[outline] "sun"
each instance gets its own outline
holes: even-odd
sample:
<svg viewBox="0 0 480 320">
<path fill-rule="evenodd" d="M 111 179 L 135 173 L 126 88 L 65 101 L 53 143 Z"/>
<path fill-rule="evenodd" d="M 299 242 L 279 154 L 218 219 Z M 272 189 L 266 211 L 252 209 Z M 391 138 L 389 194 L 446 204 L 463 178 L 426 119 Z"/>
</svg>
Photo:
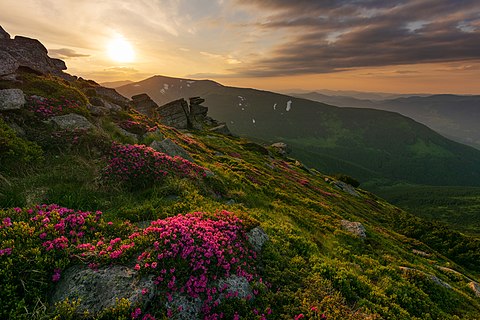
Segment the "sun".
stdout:
<svg viewBox="0 0 480 320">
<path fill-rule="evenodd" d="M 133 48 L 131 44 L 121 35 L 117 35 L 115 38 L 111 39 L 107 46 L 108 54 L 111 59 L 118 62 L 132 62 L 135 57 L 135 53 Z"/>
</svg>

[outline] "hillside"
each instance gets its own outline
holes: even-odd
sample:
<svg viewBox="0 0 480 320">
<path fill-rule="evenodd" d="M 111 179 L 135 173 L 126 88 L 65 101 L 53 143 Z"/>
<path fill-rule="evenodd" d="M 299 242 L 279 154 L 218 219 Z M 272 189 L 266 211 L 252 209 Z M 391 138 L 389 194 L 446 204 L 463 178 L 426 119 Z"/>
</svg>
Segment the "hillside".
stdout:
<svg viewBox="0 0 480 320">
<path fill-rule="evenodd" d="M 160 105 L 174 99 L 191 96 L 201 96 L 205 99 L 211 115 L 218 120 L 226 122 L 231 131 L 237 134 L 270 142 L 282 141 L 288 143 L 292 148 L 292 155 L 300 159 L 308 165 L 328 173 L 345 172 L 368 184 L 377 185 L 388 185 L 402 180 L 418 184 L 441 185 L 479 185 L 480 177 L 480 151 L 471 148 L 446 139 L 425 126 L 398 114 L 384 111 L 349 108 L 340 108 L 320 103 L 265 91 L 250 89 L 226 87 L 209 80 L 198 81 L 157 76 L 139 82 L 119 87 L 118 91 L 127 97 L 145 91 Z"/>
<path fill-rule="evenodd" d="M 71 76 L 60 71 L 40 73 L 30 61 L 13 60 L 21 66 L 0 80 L 0 293 L 2 319 L 338 319 L 475 319 L 480 311 L 479 269 L 480 240 L 450 230 L 445 225 L 429 223 L 391 205 L 372 194 L 308 168 L 296 160 L 284 157 L 278 149 L 257 144 L 245 139 L 212 132 L 206 121 L 203 130 L 179 129 L 161 124 L 159 118 L 149 118 L 137 112 L 135 103 L 91 81 Z M 193 99 L 189 110 L 198 108 L 199 99 Z"/>
<path fill-rule="evenodd" d="M 294 96 L 343 107 L 347 107 L 370 108 L 396 112 L 406 116 L 424 124 L 448 138 L 474 147 L 480 150 L 480 130 L 478 130 L 478 124 L 480 120 L 480 96 L 470 95 L 463 96 L 455 95 L 441 95 L 419 96 L 402 97 L 394 99 L 371 100 L 359 99 L 347 96 L 331 96 L 313 92 L 304 94 L 291 94 Z"/>
</svg>

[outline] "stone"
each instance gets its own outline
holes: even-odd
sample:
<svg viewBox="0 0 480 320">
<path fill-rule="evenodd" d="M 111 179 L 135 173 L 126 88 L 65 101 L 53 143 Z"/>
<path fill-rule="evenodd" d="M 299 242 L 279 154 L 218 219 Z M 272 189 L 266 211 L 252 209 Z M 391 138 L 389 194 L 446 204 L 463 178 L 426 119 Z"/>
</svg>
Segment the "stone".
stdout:
<svg viewBox="0 0 480 320">
<path fill-rule="evenodd" d="M 156 111 L 160 121 L 163 124 L 174 127 L 178 129 L 185 129 L 189 128 L 189 108 L 187 103 L 184 99 L 180 99 L 168 103 L 157 108 Z"/>
<path fill-rule="evenodd" d="M 353 186 L 350 185 L 342 181 L 334 181 L 330 183 L 337 188 L 353 196 L 358 197 L 359 197 L 359 195 Z"/>
<path fill-rule="evenodd" d="M 290 151 L 288 145 L 282 142 L 277 142 L 270 145 L 276 152 L 282 156 L 286 156 Z"/>
<path fill-rule="evenodd" d="M 4 90 L 0 90 L 0 111 L 13 110 L 18 110 L 22 108 L 25 104 L 26 103 L 25 96 L 22 90 L 18 89 L 2 89 Z"/>
<path fill-rule="evenodd" d="M 223 293 L 219 296 L 221 301 L 224 297 L 222 296 L 226 293 L 237 295 L 236 296 L 241 299 L 244 299 L 249 296 L 252 297 L 252 289 L 248 281 L 245 277 L 235 275 L 231 275 L 227 278 L 223 279 L 219 279 L 217 287 Z"/>
<path fill-rule="evenodd" d="M 0 26 L 0 39 L 11 39 L 11 38 L 10 34 L 6 32 L 3 28 L 3 27 Z"/>
<path fill-rule="evenodd" d="M 217 126 L 208 130 L 211 132 L 212 132 L 216 133 L 230 136 L 232 135 L 229 129 L 226 124 L 222 124 L 218 126 Z"/>
<path fill-rule="evenodd" d="M 260 252 L 265 243 L 269 240 L 269 238 L 265 231 L 260 227 L 259 226 L 254 228 L 247 233 L 247 238 L 249 243 L 251 244 L 255 251 Z"/>
<path fill-rule="evenodd" d="M 0 51 L 0 76 L 7 76 L 12 74 L 15 73 L 19 66 L 17 60 L 12 57 L 8 52 L 1 50 Z"/>
<path fill-rule="evenodd" d="M 366 238 L 366 230 L 363 225 L 359 222 L 353 222 L 346 220 L 342 220 L 341 223 L 343 229 L 361 238 Z"/>
<path fill-rule="evenodd" d="M 167 138 L 159 142 L 160 141 L 154 140 L 149 146 L 157 151 L 164 153 L 172 157 L 178 156 L 190 161 L 193 162 L 194 160 L 186 150 L 169 139 Z"/>
<path fill-rule="evenodd" d="M 94 89 L 97 95 L 102 98 L 106 100 L 122 107 L 125 108 L 127 107 L 129 103 L 129 99 L 126 98 L 120 94 L 114 89 L 112 88 L 108 88 L 100 86 L 96 86 L 98 87 L 94 87 Z"/>
<path fill-rule="evenodd" d="M 148 116 L 153 118 L 156 114 L 156 110 L 159 106 L 146 94 L 145 93 L 141 94 L 132 96 L 132 101 L 131 103 L 132 107 L 141 113 Z"/>
<path fill-rule="evenodd" d="M 55 124 L 62 129 L 71 130 L 88 130 L 93 128 L 94 126 L 83 116 L 77 114 L 71 113 L 69 114 L 52 117 L 51 120 Z"/>
<path fill-rule="evenodd" d="M 114 265 L 101 268 L 95 271 L 83 266 L 73 266 L 62 273 L 60 281 L 56 286 L 52 298 L 52 303 L 64 301 L 67 297 L 70 301 L 80 299 L 78 309 L 75 311 L 80 314 L 86 311 L 96 314 L 103 310 L 114 306 L 117 299 L 128 299 L 132 305 L 145 306 L 152 300 L 155 294 L 156 287 L 153 281 L 153 275 L 145 276 L 141 278 L 134 269 L 123 266 Z M 141 294 L 144 289 L 148 290 L 146 294 Z"/>
<path fill-rule="evenodd" d="M 480 284 L 476 282 L 473 281 L 469 283 L 468 286 L 474 293 L 477 297 L 480 297 Z"/>
</svg>

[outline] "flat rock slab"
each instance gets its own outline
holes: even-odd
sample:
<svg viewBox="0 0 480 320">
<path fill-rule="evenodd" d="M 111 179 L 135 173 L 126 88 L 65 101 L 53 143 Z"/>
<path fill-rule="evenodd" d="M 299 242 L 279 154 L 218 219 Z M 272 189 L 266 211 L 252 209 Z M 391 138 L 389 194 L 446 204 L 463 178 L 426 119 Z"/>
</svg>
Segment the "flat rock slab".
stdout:
<svg viewBox="0 0 480 320">
<path fill-rule="evenodd" d="M 88 130 L 93 128 L 94 126 L 83 116 L 77 114 L 71 113 L 72 114 L 68 114 L 60 116 L 52 117 L 51 120 L 55 124 L 62 129 L 73 130 Z"/>
<path fill-rule="evenodd" d="M 13 110 L 17 110 L 23 108 L 26 102 L 25 97 L 25 96 L 22 90 L 18 89 L 2 89 L 4 90 L 0 90 L 0 111 Z"/>
<path fill-rule="evenodd" d="M 116 299 L 128 299 L 132 305 L 137 305 L 142 306 L 149 302 L 153 299 L 155 292 L 155 285 L 153 281 L 153 276 L 140 278 L 134 269 L 123 266 L 112 266 L 106 267 L 96 270 L 92 270 L 83 266 L 73 266 L 65 271 L 55 289 L 52 299 L 53 303 L 62 301 L 68 298 L 70 301 L 80 299 L 80 304 L 76 312 L 81 313 L 88 311 L 95 314 L 107 308 L 113 307 L 116 303 Z M 147 293 L 141 294 L 144 289 Z"/>
</svg>

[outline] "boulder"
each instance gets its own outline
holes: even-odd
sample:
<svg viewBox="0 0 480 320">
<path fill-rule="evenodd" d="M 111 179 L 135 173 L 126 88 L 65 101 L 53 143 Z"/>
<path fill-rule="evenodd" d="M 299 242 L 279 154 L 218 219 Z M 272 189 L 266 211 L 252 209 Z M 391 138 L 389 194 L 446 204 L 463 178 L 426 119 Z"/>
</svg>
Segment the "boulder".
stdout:
<svg viewBox="0 0 480 320">
<path fill-rule="evenodd" d="M 123 266 L 115 265 L 101 268 L 95 271 L 83 266 L 74 266 L 68 269 L 63 273 L 59 282 L 56 286 L 52 298 L 52 303 L 64 301 L 67 297 L 70 301 L 79 299 L 79 306 L 76 312 L 80 314 L 86 311 L 95 314 L 107 308 L 113 307 L 117 299 L 128 299 L 132 305 L 144 306 L 152 300 L 155 294 L 155 285 L 153 281 L 153 276 L 145 276 L 141 278 L 134 269 Z M 142 294 L 143 289 L 147 292 L 146 294 Z"/>
<path fill-rule="evenodd" d="M 16 59 L 13 58 L 8 52 L 1 50 L 0 51 L 0 76 L 3 77 L 14 73 L 18 69 L 19 65 Z"/>
<path fill-rule="evenodd" d="M 83 116 L 76 114 L 72 113 L 64 115 L 59 116 L 51 117 L 51 121 L 56 124 L 59 128 L 69 130 L 88 130 L 93 128 L 94 126 Z"/>
<path fill-rule="evenodd" d="M 229 135 L 230 136 L 232 135 L 229 129 L 226 124 L 220 124 L 220 125 L 213 128 L 209 129 L 209 131 L 225 135 Z"/>
<path fill-rule="evenodd" d="M 142 94 L 132 96 L 132 101 L 131 103 L 132 107 L 141 113 L 146 115 L 149 117 L 154 117 L 156 113 L 156 108 L 157 110 L 158 106 L 147 94 L 144 93 Z"/>
<path fill-rule="evenodd" d="M 342 220 L 341 223 L 343 229 L 352 234 L 361 238 L 366 238 L 366 230 L 363 225 L 359 222 L 353 222 L 346 220 Z"/>
<path fill-rule="evenodd" d="M 192 162 L 194 161 L 194 160 L 186 150 L 169 139 L 167 138 L 159 142 L 159 141 L 154 140 L 150 145 L 151 148 L 155 149 L 155 150 L 166 154 L 172 157 L 176 156 L 180 156 L 181 157 Z"/>
<path fill-rule="evenodd" d="M 473 281 L 469 283 L 468 286 L 474 293 L 477 297 L 480 297 L 480 284 L 476 282 Z"/>
<path fill-rule="evenodd" d="M 157 114 L 161 123 L 170 126 L 180 129 L 187 129 L 189 126 L 189 108 L 187 103 L 184 99 L 180 99 L 168 103 L 157 108 Z"/>
<path fill-rule="evenodd" d="M 9 33 L 7 33 L 0 25 L 0 39 L 9 39 L 11 38 Z"/>
<path fill-rule="evenodd" d="M 359 195 L 353 186 L 342 181 L 332 181 L 331 184 L 337 188 L 353 196 L 358 197 L 359 197 Z"/>
<path fill-rule="evenodd" d="M 25 104 L 26 103 L 25 96 L 22 90 L 18 89 L 2 89 L 4 90 L 0 90 L 0 111 L 13 110 L 17 110 L 22 108 Z"/>
<path fill-rule="evenodd" d="M 265 231 L 260 227 L 255 227 L 247 233 L 248 242 L 251 244 L 255 251 L 259 252 L 261 251 L 263 246 L 269 239 L 269 238 Z"/>
<path fill-rule="evenodd" d="M 287 156 L 286 155 L 291 152 L 290 151 L 288 145 L 282 142 L 276 142 L 278 143 L 274 143 L 269 147 L 271 147 L 279 154 L 283 156 Z"/>
</svg>

